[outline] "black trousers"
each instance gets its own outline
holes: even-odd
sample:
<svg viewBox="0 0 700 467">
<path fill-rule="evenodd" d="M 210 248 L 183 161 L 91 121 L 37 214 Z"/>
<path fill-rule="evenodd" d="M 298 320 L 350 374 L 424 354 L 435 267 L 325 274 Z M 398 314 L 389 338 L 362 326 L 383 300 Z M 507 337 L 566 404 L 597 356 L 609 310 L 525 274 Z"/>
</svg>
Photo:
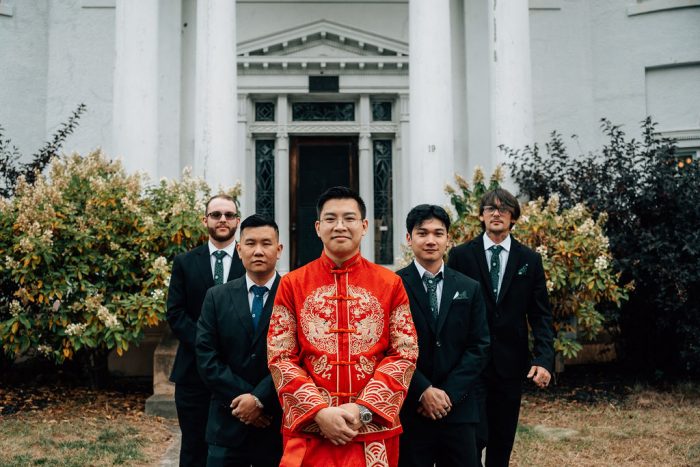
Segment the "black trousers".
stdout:
<svg viewBox="0 0 700 467">
<path fill-rule="evenodd" d="M 207 452 L 208 448 L 205 437 L 211 392 L 203 385 L 197 385 L 175 384 L 175 401 L 179 424 L 182 435 L 180 455 L 180 467 L 205 467 L 207 463 Z"/>
<path fill-rule="evenodd" d="M 483 373 L 482 380 L 475 389 L 475 393 L 479 401 L 480 421 L 476 433 L 477 457 L 480 466 L 483 449 L 486 448 L 486 467 L 507 467 L 514 442 L 519 416 L 523 378 L 502 378 L 490 367 Z"/>
<path fill-rule="evenodd" d="M 276 449 L 272 446 L 268 446 L 249 446 L 250 450 L 245 447 L 234 448 L 209 444 L 208 452 L 207 467 L 278 467 L 281 459 L 281 450 Z"/>
<path fill-rule="evenodd" d="M 399 467 L 406 467 L 472 467 L 476 466 L 475 423 L 447 423 L 440 420 L 434 421 L 417 414 L 404 424 L 404 431 L 400 438 Z"/>
</svg>

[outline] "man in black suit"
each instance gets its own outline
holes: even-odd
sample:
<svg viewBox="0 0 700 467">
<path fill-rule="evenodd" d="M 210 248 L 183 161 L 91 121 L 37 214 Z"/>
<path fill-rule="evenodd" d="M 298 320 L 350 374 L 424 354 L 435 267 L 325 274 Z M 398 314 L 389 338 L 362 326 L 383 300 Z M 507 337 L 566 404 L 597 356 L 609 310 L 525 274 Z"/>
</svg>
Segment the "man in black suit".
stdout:
<svg viewBox="0 0 700 467">
<path fill-rule="evenodd" d="M 281 422 L 281 410 L 267 363 L 267 333 L 274 298 L 280 279 L 275 269 L 282 251 L 277 224 L 272 220 L 256 214 L 245 219 L 240 225 L 240 240 L 237 249 L 246 270 L 245 276 L 209 290 L 206 295 L 198 323 L 196 353 L 199 370 L 205 385 L 212 391 L 206 437 L 209 446 L 207 467 L 239 466 L 278 466 L 282 455 Z"/>
<path fill-rule="evenodd" d="M 480 202 L 479 214 L 484 234 L 451 250 L 447 265 L 482 283 L 486 299 L 487 315 L 491 338 L 490 360 L 479 386 L 479 392 L 484 401 L 481 405 L 486 414 L 477 431 L 477 447 L 480 455 L 485 447 L 487 467 L 508 465 L 517 426 L 521 400 L 522 385 L 525 375 L 542 389 L 549 384 L 554 363 L 552 311 L 549 304 L 543 267 L 540 255 L 521 244 L 509 234 L 520 215 L 520 209 L 517 199 L 507 191 L 499 188 L 485 193 Z M 532 331 L 534 345 L 531 357 L 528 345 L 528 323 Z"/>
<path fill-rule="evenodd" d="M 415 256 L 414 262 L 397 273 L 402 279 L 408 295 L 412 314 L 418 337 L 419 353 L 416 370 L 410 384 L 408 394 L 400 415 L 404 431 L 400 441 L 399 465 L 404 466 L 430 467 L 434 465 L 462 467 L 476 465 L 475 425 L 478 420 L 478 406 L 472 389 L 487 362 L 489 337 L 482 291 L 479 283 L 444 265 L 443 258 L 448 244 L 450 221 L 447 212 L 439 206 L 423 204 L 412 208 L 406 219 L 406 239 Z"/>
<path fill-rule="evenodd" d="M 170 380 L 175 383 L 175 400 L 182 437 L 180 456 L 180 466 L 199 467 L 206 465 L 207 447 L 205 439 L 209 401 L 211 394 L 202 381 L 197 370 L 195 355 L 195 340 L 197 323 L 206 291 L 211 287 L 242 276 L 245 271 L 236 251 L 234 238 L 239 222 L 239 215 L 235 201 L 228 195 L 216 195 L 207 202 L 202 222 L 209 232 L 209 242 L 174 258 L 167 301 L 167 320 L 179 344 Z"/>
</svg>

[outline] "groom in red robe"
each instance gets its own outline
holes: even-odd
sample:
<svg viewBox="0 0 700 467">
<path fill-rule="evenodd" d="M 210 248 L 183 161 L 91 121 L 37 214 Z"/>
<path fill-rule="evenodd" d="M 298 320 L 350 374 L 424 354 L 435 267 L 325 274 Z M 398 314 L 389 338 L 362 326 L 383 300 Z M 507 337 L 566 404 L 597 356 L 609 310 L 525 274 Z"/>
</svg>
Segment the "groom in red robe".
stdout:
<svg viewBox="0 0 700 467">
<path fill-rule="evenodd" d="M 406 294 L 401 279 L 391 271 L 368 261 L 360 255 L 360 243 L 368 228 L 365 204 L 357 193 L 346 187 L 334 187 L 322 194 L 317 204 L 316 231 L 324 246 L 322 257 L 282 277 L 276 297 L 268 333 L 268 363 L 283 410 L 282 428 L 284 451 L 281 466 L 396 466 L 398 462 L 400 426 L 399 412 L 405 398 L 418 355 L 417 339 Z"/>
</svg>

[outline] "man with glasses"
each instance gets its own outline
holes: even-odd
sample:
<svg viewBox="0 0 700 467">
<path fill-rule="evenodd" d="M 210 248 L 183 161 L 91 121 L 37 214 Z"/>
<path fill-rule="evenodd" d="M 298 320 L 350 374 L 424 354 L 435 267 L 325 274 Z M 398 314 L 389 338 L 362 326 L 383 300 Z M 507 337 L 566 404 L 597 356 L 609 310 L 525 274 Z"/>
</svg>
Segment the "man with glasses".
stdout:
<svg viewBox="0 0 700 467">
<path fill-rule="evenodd" d="M 552 314 L 548 299 L 545 276 L 540 255 L 513 238 L 510 233 L 520 215 L 520 207 L 516 198 L 506 190 L 500 188 L 485 193 L 480 201 L 479 216 L 484 234 L 450 251 L 448 266 L 480 282 L 484 292 L 491 343 L 490 359 L 477 389 L 482 400 L 480 425 L 477 431 L 477 451 L 480 463 L 482 450 L 486 447 L 486 466 L 507 466 L 515 437 L 521 401 L 522 385 L 525 375 L 542 389 L 549 385 L 554 362 Z M 531 357 L 528 345 L 528 324 L 531 329 L 534 343 Z"/>
<path fill-rule="evenodd" d="M 398 415 L 407 392 L 418 354 L 418 344 L 406 293 L 399 277 L 387 269 L 369 262 L 360 255 L 360 243 L 368 228 L 365 204 L 357 193 L 347 187 L 334 187 L 322 194 L 317 204 L 316 232 L 323 244 L 322 257 L 282 277 L 276 297 L 268 333 L 268 362 L 283 411 L 282 428 L 284 450 L 281 466 L 320 466 L 397 465 L 401 427 Z"/>
<path fill-rule="evenodd" d="M 234 198 L 221 194 L 213 197 L 207 202 L 202 222 L 210 235 L 207 243 L 178 256 L 174 259 L 167 300 L 167 320 L 179 344 L 170 380 L 175 383 L 175 402 L 182 436 L 180 458 L 180 466 L 206 466 L 208 448 L 205 437 L 210 398 L 211 394 L 202 381 L 198 372 L 195 354 L 195 343 L 197 324 L 206 292 L 211 287 L 244 276 L 245 270 L 237 252 L 234 238 L 239 222 L 239 214 Z"/>
</svg>

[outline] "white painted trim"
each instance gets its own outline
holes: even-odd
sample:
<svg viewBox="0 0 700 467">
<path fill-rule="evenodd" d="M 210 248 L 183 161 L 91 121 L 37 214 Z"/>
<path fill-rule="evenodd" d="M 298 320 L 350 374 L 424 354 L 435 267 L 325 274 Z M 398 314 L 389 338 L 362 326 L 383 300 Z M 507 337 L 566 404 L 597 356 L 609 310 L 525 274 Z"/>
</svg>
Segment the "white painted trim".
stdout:
<svg viewBox="0 0 700 467">
<path fill-rule="evenodd" d="M 529 10 L 561 10 L 562 6 L 562 0 L 529 0 Z"/>
<path fill-rule="evenodd" d="M 14 5 L 4 3 L 0 3 L 0 16 L 4 16 L 11 17 L 14 15 Z"/>
<path fill-rule="evenodd" d="M 116 4 L 116 0 L 81 0 L 81 8 L 89 9 L 90 8 L 115 8 Z"/>
<path fill-rule="evenodd" d="M 685 8 L 696 7 L 700 7 L 700 0 L 637 0 L 637 4 L 627 7 L 627 12 L 628 16 L 632 16 L 663 11 Z"/>
</svg>

